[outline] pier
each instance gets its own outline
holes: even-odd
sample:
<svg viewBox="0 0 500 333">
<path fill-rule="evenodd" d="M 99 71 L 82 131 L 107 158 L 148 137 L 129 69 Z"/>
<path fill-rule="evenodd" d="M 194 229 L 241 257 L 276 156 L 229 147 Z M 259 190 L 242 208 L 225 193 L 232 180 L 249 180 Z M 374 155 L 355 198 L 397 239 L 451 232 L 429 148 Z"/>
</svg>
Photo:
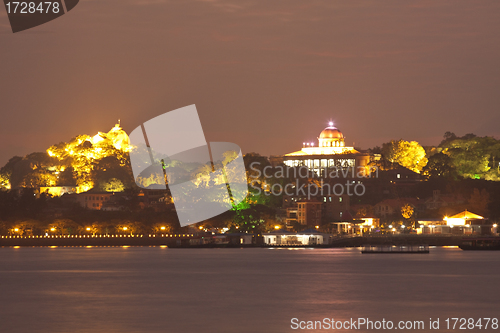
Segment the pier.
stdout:
<svg viewBox="0 0 500 333">
<path fill-rule="evenodd" d="M 368 245 L 362 247 L 361 253 L 373 253 L 373 254 L 377 253 L 390 254 L 394 253 L 401 254 L 407 253 L 408 254 L 422 254 L 429 253 L 429 245 L 416 245 L 384 246 L 372 246 Z"/>
</svg>

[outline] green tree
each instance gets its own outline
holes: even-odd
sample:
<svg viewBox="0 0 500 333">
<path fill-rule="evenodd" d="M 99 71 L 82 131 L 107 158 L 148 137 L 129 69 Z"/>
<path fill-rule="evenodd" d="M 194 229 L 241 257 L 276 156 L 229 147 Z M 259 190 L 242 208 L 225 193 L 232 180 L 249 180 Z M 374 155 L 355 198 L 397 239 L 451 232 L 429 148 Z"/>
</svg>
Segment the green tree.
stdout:
<svg viewBox="0 0 500 333">
<path fill-rule="evenodd" d="M 10 179 L 11 172 L 4 172 L 0 171 L 0 189 L 7 189 L 7 190 L 11 188 Z"/>
<path fill-rule="evenodd" d="M 453 132 L 448 131 L 446 132 L 445 132 L 443 141 L 440 143 L 440 147 L 448 142 L 452 141 L 458 138 L 457 137 Z"/>
<path fill-rule="evenodd" d="M 413 141 L 409 142 L 401 139 L 397 141 L 392 140 L 388 143 L 384 143 L 382 149 L 382 153 L 385 159 L 391 163 L 396 163 L 415 172 L 420 173 L 427 163 L 428 162 L 424 148 L 417 142 Z"/>
<path fill-rule="evenodd" d="M 428 162 L 426 166 L 422 170 L 425 175 L 432 177 L 454 177 L 456 174 L 454 166 L 453 168 L 452 160 L 449 156 L 441 152 L 433 155 L 428 158 Z"/>
<path fill-rule="evenodd" d="M 471 133 L 460 137 L 445 135 L 445 140 L 442 141 L 439 149 L 446 155 L 450 157 L 452 166 L 458 175 L 467 178 L 477 179 L 500 180 L 500 169 L 497 164 L 500 160 L 500 141 L 490 137 L 478 137 Z"/>
<path fill-rule="evenodd" d="M 401 207 L 401 214 L 405 219 L 409 219 L 413 216 L 414 212 L 414 207 L 407 203 Z"/>
</svg>

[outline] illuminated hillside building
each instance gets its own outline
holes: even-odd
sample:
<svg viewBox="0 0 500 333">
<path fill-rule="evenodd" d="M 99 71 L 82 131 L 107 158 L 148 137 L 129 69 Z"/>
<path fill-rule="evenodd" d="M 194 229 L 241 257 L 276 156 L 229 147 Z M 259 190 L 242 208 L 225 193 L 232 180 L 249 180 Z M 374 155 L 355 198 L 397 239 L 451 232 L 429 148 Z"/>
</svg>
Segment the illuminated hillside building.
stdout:
<svg viewBox="0 0 500 333">
<path fill-rule="evenodd" d="M 368 172 L 368 165 L 371 155 L 357 151 L 354 147 L 349 147 L 345 145 L 345 138 L 341 131 L 330 122 L 328 126 L 320 133 L 317 144 L 304 142 L 301 150 L 283 155 L 283 156 L 272 158 L 273 164 L 277 164 L 281 162 L 290 167 L 295 167 L 306 166 L 309 170 L 314 171 L 316 175 L 328 177 L 327 171 L 342 168 L 347 169 L 348 167 L 352 170 L 354 167 L 355 172 Z"/>
<path fill-rule="evenodd" d="M 96 163 L 97 162 L 107 157 L 114 156 L 119 162 L 120 166 L 125 166 L 128 159 L 127 153 L 130 149 L 128 136 L 118 123 L 108 133 L 99 132 L 95 136 L 81 135 L 77 136 L 67 143 L 62 143 L 53 146 L 47 149 L 47 154 L 58 162 L 45 168 L 51 173 L 48 177 L 54 178 L 54 183 L 58 183 L 59 174 L 64 171 L 67 167 L 72 167 L 74 176 L 76 183 L 75 192 L 80 193 L 85 192 L 93 188 L 95 185 L 91 175 Z M 109 191 L 116 192 L 123 191 L 123 188 L 119 189 L 113 189 Z M 48 184 L 52 187 L 56 184 Z M 48 193 L 52 192 L 49 188 Z"/>
</svg>

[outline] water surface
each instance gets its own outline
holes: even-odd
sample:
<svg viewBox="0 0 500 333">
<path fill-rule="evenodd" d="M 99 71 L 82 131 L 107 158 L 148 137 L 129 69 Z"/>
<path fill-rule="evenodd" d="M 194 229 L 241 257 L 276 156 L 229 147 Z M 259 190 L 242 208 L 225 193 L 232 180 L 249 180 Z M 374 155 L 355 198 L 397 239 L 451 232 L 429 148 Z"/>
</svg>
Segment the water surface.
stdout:
<svg viewBox="0 0 500 333">
<path fill-rule="evenodd" d="M 361 254 L 359 249 L 174 249 L 155 247 L 59 247 L 55 248 L 0 248 L 0 332 L 10 333 L 45 332 L 100 332 L 104 333 L 189 332 L 298 332 L 291 329 L 291 319 L 314 320 L 367 317 L 373 320 L 423 320 L 428 324 L 429 318 L 466 317 L 500 317 L 499 308 L 498 283 L 500 275 L 499 252 L 463 251 L 457 248 L 431 248 L 431 254 Z"/>
</svg>

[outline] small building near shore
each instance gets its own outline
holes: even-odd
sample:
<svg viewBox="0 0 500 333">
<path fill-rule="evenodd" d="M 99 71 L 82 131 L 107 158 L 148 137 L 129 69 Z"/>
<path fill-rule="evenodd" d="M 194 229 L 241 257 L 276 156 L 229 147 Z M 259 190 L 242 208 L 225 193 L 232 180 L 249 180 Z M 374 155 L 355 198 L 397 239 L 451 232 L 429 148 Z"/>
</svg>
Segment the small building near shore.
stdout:
<svg viewBox="0 0 500 333">
<path fill-rule="evenodd" d="M 105 210 L 106 204 L 112 199 L 115 193 L 111 192 L 102 192 L 93 190 L 89 190 L 91 191 L 84 192 L 77 195 L 76 198 L 77 203 L 82 207 L 91 210 Z"/>
<path fill-rule="evenodd" d="M 380 219 L 376 217 L 360 217 L 351 221 L 347 221 L 333 222 L 331 224 L 336 227 L 334 229 L 337 234 L 351 234 L 363 235 L 371 232 L 375 229 L 380 227 Z"/>
<path fill-rule="evenodd" d="M 243 233 L 225 233 L 224 235 L 228 238 L 229 242 L 229 244 L 236 245 L 252 245 L 254 242 L 254 236 L 253 234 Z"/>
<path fill-rule="evenodd" d="M 312 229 L 308 229 L 298 233 L 294 233 L 289 231 L 283 230 L 272 231 L 272 232 L 263 234 L 264 242 L 266 245 L 275 246 L 305 246 L 320 245 L 327 244 L 328 239 L 324 234 L 320 233 Z"/>
<path fill-rule="evenodd" d="M 489 220 L 481 216 L 466 210 L 455 215 L 448 217 L 446 216 L 442 219 L 426 219 L 416 221 L 420 227 L 416 230 L 418 234 L 435 234 L 464 235 L 498 234 L 497 224 L 490 223 Z"/>
</svg>

